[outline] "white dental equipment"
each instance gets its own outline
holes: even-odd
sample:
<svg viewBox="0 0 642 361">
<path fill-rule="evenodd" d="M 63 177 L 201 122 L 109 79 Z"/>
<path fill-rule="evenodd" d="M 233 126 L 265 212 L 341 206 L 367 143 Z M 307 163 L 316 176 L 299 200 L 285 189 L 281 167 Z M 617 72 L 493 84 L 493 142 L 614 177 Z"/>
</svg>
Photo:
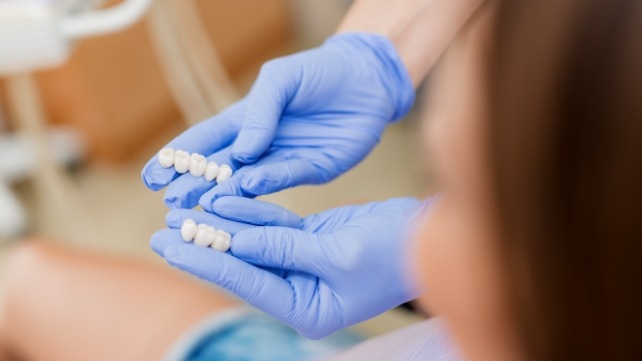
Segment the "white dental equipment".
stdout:
<svg viewBox="0 0 642 361">
<path fill-rule="evenodd" d="M 15 113 L 17 124 L 25 134 L 0 136 L 0 239 L 11 239 L 20 235 L 27 227 L 27 216 L 7 185 L 10 181 L 33 174 L 36 168 L 40 170 L 36 180 L 44 194 L 50 197 L 60 213 L 78 214 L 81 210 L 75 209 L 64 176 L 53 163 L 68 163 L 78 158 L 83 151 L 82 144 L 72 132 L 59 131 L 50 132 L 45 129 L 46 121 L 33 80 L 29 73 L 63 64 L 68 59 L 74 40 L 119 31 L 131 25 L 143 16 L 153 0 L 126 0 L 105 10 L 94 10 L 103 0 L 0 0 L 0 76 L 6 77 L 9 101 Z"/>
<path fill-rule="evenodd" d="M 127 0 L 111 8 L 99 11 L 91 10 L 91 6 L 95 6 L 98 1 L 92 0 L 0 0 L 0 75 L 28 72 L 60 65 L 67 60 L 74 40 L 81 38 L 119 31 L 131 25 L 143 16 L 153 0 Z"/>
</svg>

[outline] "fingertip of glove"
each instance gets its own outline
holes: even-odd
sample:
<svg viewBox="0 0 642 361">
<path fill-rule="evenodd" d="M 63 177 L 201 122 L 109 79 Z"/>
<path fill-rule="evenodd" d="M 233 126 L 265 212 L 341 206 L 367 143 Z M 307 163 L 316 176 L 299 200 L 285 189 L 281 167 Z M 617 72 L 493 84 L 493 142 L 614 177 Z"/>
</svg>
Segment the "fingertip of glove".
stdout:
<svg viewBox="0 0 642 361">
<path fill-rule="evenodd" d="M 243 243 L 246 239 L 246 234 L 253 229 L 250 229 L 252 228 L 244 230 L 236 233 L 233 238 L 234 242 L 232 242 L 231 247 L 232 251 L 233 251 L 235 246 L 238 246 L 238 244 Z"/>
<path fill-rule="evenodd" d="M 156 191 L 161 188 L 159 188 L 158 184 L 154 183 L 152 179 L 148 175 L 145 168 L 141 173 L 141 178 L 143 182 L 147 188 L 153 191 Z"/>
<path fill-rule="evenodd" d="M 260 179 L 253 171 L 252 173 L 245 177 L 244 178 L 241 183 L 241 188 L 242 190 L 250 193 L 257 194 L 256 191 L 259 186 L 261 183 L 259 179 Z"/>
<path fill-rule="evenodd" d="M 248 229 L 239 232 L 234 235 L 234 239 L 231 245 L 231 254 L 239 256 L 247 256 L 253 254 L 258 251 L 262 244 L 264 244 L 260 240 L 264 231 L 264 227 L 256 227 Z"/>
<path fill-rule="evenodd" d="M 248 248 L 245 246 L 243 241 L 238 241 L 235 236 L 233 243 L 232 241 L 231 246 L 229 252 L 232 256 L 236 257 L 245 261 L 252 261 L 251 255 L 252 254 L 247 252 Z"/>
<path fill-rule="evenodd" d="M 232 154 L 232 158 L 233 160 L 243 164 L 254 163 L 257 159 L 258 157 L 248 152 L 242 151 L 244 152 L 236 152 Z"/>
<path fill-rule="evenodd" d="M 160 166 L 156 167 L 153 165 L 148 165 L 143 169 L 141 173 L 141 177 L 143 182 L 147 188 L 153 191 L 157 191 L 163 189 L 171 180 L 171 178 L 168 179 L 167 174 L 167 169 L 161 168 Z"/>
<path fill-rule="evenodd" d="M 255 228 L 252 228 L 238 232 L 234 235 L 234 240 L 231 244 L 231 249 L 233 254 L 235 250 L 240 250 L 240 246 L 244 245 L 249 240 L 253 238 L 252 235 Z"/>
<path fill-rule="evenodd" d="M 241 192 L 235 188 L 235 186 L 227 182 L 225 184 L 219 185 L 215 187 L 211 190 L 200 197 L 198 204 L 205 210 L 209 212 L 214 212 L 214 204 L 217 200 L 225 197 L 234 196 L 240 196 L 243 194 L 236 194 Z"/>
<path fill-rule="evenodd" d="M 161 238 L 160 232 L 155 232 L 150 239 L 150 247 L 154 252 L 160 256 L 164 256 L 163 255 L 165 249 L 163 240 Z"/>
<path fill-rule="evenodd" d="M 244 192 L 255 195 L 262 195 L 276 192 L 282 189 L 283 185 L 278 173 L 268 167 L 260 167 L 251 171 L 244 177 L 241 184 L 241 188 Z"/>
<path fill-rule="evenodd" d="M 249 145 L 252 142 L 249 142 L 248 136 L 241 132 L 239 135 L 232 148 L 232 152 L 231 156 L 233 160 L 245 164 L 254 162 L 258 159 L 258 155 L 253 151 Z"/>
<path fill-rule="evenodd" d="M 166 196 L 163 200 L 165 204 L 170 210 L 174 210 L 182 208 L 181 200 L 177 197 L 173 196 Z"/>
<path fill-rule="evenodd" d="M 231 206 L 229 198 L 232 198 L 230 197 L 219 197 L 210 202 L 211 206 L 211 212 L 215 213 L 219 215 L 224 216 L 228 213 L 229 213 L 230 207 Z"/>
<path fill-rule="evenodd" d="M 212 196 L 205 194 L 199 200 L 199 206 L 204 210 L 208 212 L 213 212 L 215 213 L 213 209 L 213 203 L 220 197 Z"/>
<path fill-rule="evenodd" d="M 172 209 L 167 214 L 165 218 L 166 223 L 169 227 L 174 228 L 178 228 L 182 223 L 182 217 L 181 210 L 179 209 Z"/>
</svg>

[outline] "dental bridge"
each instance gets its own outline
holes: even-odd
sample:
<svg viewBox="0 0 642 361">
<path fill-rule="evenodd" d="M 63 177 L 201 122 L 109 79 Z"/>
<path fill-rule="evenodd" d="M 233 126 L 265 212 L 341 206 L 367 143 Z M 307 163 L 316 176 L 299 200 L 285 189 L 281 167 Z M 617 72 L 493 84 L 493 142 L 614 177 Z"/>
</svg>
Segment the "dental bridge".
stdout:
<svg viewBox="0 0 642 361">
<path fill-rule="evenodd" d="M 30 74 L 36 71 L 58 66 L 66 62 L 72 52 L 75 40 L 119 31 L 135 23 L 146 13 L 153 0 L 125 0 L 107 9 L 98 9 L 104 0 L 0 0 L 0 76 L 6 79 L 7 97 L 14 111 L 19 132 L 15 134 L 5 134 L 1 107 L 0 112 L 0 239 L 12 239 L 20 235 L 26 230 L 28 221 L 24 210 L 10 188 L 8 183 L 34 175 L 40 187 L 58 208 L 74 207 L 65 200 L 64 181 L 58 164 L 69 164 L 81 158 L 84 149 L 81 139 L 73 132 L 63 129 L 46 129 L 46 119 L 37 94 L 37 89 Z"/>
</svg>

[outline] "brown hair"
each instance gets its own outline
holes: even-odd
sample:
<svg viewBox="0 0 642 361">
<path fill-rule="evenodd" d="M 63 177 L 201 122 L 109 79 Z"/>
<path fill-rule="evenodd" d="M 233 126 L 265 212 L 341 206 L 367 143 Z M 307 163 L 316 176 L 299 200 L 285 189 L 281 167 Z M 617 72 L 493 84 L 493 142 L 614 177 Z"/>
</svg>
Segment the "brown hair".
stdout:
<svg viewBox="0 0 642 361">
<path fill-rule="evenodd" d="M 536 360 L 642 360 L 642 0 L 548 0 L 526 1 L 509 0 L 499 3 L 493 47 L 489 57 L 489 141 L 493 194 L 496 199 L 500 230 L 499 247 L 504 263 L 513 312 L 527 359 Z"/>
</svg>

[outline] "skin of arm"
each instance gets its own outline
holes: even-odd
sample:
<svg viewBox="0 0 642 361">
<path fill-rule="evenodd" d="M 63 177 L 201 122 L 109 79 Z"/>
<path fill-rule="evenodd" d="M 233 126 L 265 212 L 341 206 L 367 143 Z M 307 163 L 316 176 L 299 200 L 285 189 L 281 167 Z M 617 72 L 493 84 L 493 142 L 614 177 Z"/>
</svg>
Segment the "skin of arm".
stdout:
<svg viewBox="0 0 642 361">
<path fill-rule="evenodd" d="M 353 32 L 369 32 L 384 35 L 392 41 L 396 48 L 409 73 L 415 87 L 419 85 L 447 47 L 450 42 L 485 0 L 356 0 L 339 27 L 336 33 Z"/>
</svg>

